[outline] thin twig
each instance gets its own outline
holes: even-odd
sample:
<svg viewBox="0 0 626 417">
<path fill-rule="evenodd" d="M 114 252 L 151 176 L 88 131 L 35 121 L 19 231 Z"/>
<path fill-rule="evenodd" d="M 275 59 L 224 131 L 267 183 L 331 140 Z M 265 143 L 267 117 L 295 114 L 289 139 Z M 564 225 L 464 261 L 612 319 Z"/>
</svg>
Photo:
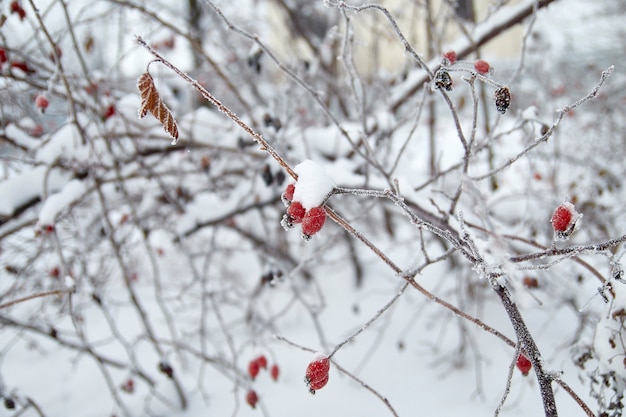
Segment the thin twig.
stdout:
<svg viewBox="0 0 626 417">
<path fill-rule="evenodd" d="M 260 146 L 262 151 L 269 153 L 287 172 L 292 178 L 297 179 L 298 177 L 291 167 L 273 148 L 263 137 L 242 120 L 233 112 L 219 100 L 214 96 L 196 80 L 191 77 L 174 65 L 153 48 L 144 41 L 141 37 L 136 37 L 137 42 L 151 53 L 156 59 L 156 61 L 161 63 L 174 72 L 196 89 L 202 96 L 214 105 L 223 113 L 250 135 Z"/>
<path fill-rule="evenodd" d="M 39 293 L 32 294 L 21 298 L 10 301 L 0 305 L 0 309 L 8 308 L 12 306 L 32 299 L 54 295 L 59 295 L 59 296 L 67 294 L 72 292 L 74 288 L 67 288 L 63 289 L 60 289 L 47 291 Z"/>
</svg>

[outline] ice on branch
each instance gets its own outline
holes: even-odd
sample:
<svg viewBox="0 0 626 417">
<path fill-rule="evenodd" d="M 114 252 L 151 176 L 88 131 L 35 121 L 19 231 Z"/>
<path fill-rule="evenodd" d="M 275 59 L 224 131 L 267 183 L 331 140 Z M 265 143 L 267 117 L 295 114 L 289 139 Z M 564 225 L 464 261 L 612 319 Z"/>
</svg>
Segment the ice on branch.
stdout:
<svg viewBox="0 0 626 417">
<path fill-rule="evenodd" d="M 300 201 L 305 210 L 309 210 L 314 207 L 321 206 L 330 192 L 334 189 L 335 185 L 333 181 L 322 167 L 316 163 L 310 160 L 305 160 L 296 166 L 294 170 L 298 175 L 297 185 L 293 197 L 293 201 Z"/>
</svg>

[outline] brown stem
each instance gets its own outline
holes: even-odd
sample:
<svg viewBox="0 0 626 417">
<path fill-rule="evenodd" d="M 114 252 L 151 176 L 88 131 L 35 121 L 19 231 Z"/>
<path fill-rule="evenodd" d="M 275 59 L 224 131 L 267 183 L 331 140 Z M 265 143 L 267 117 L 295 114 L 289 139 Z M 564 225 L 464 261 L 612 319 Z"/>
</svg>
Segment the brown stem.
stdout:
<svg viewBox="0 0 626 417">
<path fill-rule="evenodd" d="M 72 292 L 73 290 L 71 287 L 66 289 L 62 289 L 47 291 L 39 293 L 29 295 L 15 300 L 10 301 L 0 305 L 0 310 L 17 304 L 22 302 L 41 297 L 44 297 L 52 295 L 63 295 Z"/>
</svg>

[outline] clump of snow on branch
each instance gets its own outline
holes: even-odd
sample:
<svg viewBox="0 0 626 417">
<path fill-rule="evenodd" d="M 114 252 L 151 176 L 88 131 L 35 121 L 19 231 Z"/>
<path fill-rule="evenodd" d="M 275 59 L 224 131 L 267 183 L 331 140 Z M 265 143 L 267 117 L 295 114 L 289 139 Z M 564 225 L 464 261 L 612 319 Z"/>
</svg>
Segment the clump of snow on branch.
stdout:
<svg viewBox="0 0 626 417">
<path fill-rule="evenodd" d="M 307 159 L 296 166 L 294 170 L 298 175 L 298 179 L 294 194 L 294 201 L 299 201 L 307 211 L 314 207 L 320 206 L 335 186 L 333 181 L 319 164 Z"/>
<path fill-rule="evenodd" d="M 60 192 L 54 194 L 48 197 L 43 205 L 39 214 L 39 218 L 38 222 L 40 225 L 53 224 L 58 214 L 64 209 L 82 198 L 86 190 L 86 185 L 80 180 L 73 180 L 66 184 Z"/>
</svg>

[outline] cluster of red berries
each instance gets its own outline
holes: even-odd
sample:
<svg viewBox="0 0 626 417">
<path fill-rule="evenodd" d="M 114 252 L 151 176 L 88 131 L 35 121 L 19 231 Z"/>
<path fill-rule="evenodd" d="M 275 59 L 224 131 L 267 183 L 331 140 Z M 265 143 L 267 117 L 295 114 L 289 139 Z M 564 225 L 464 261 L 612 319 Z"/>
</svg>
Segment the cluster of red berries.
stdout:
<svg viewBox="0 0 626 417">
<path fill-rule="evenodd" d="M 267 359 L 264 355 L 260 355 L 249 362 L 248 367 L 248 373 L 250 377 L 254 380 L 259 373 L 261 369 L 267 369 L 268 365 Z M 275 382 L 278 378 L 279 374 L 279 369 L 278 365 L 274 364 L 270 369 L 270 375 Z"/>
<path fill-rule="evenodd" d="M 311 394 L 315 394 L 316 391 L 322 388 L 327 384 L 329 379 L 330 361 L 328 357 L 317 354 L 316 355 L 313 360 L 308 364 L 305 374 L 305 381 Z"/>
<path fill-rule="evenodd" d="M 264 355 L 260 355 L 250 361 L 248 365 L 248 373 L 252 380 L 255 380 L 261 369 L 267 369 L 268 365 L 267 359 Z M 250 407 L 255 408 L 258 401 L 258 395 L 255 390 L 249 389 L 246 394 L 246 401 Z M 277 364 L 273 364 L 269 370 L 272 380 L 277 381 L 280 373 L 280 370 Z"/>
<path fill-rule="evenodd" d="M 11 2 L 10 7 L 11 14 L 16 13 L 17 13 L 20 18 L 20 20 L 24 20 L 25 16 L 26 18 L 26 13 L 19 1 L 15 0 Z"/>
<path fill-rule="evenodd" d="M 550 221 L 555 234 L 556 239 L 563 240 L 567 239 L 573 233 L 576 228 L 578 221 L 583 215 L 577 212 L 573 204 L 566 202 L 556 208 L 554 211 Z"/>
<path fill-rule="evenodd" d="M 309 240 L 315 234 L 320 231 L 324 224 L 326 219 L 326 213 L 323 207 L 319 206 L 313 207 L 307 210 L 300 201 L 294 201 L 295 185 L 289 183 L 281 197 L 284 204 L 288 207 L 287 212 L 283 217 L 281 224 L 287 230 L 292 229 L 295 224 L 302 224 L 302 236 L 304 240 Z"/>
<path fill-rule="evenodd" d="M 10 63 L 10 67 L 18 69 L 22 71 L 27 74 L 31 74 L 35 72 L 35 70 L 29 67 L 27 63 L 23 61 L 14 61 Z M 0 68 L 4 63 L 8 62 L 7 52 L 4 48 L 0 48 Z"/>
</svg>

